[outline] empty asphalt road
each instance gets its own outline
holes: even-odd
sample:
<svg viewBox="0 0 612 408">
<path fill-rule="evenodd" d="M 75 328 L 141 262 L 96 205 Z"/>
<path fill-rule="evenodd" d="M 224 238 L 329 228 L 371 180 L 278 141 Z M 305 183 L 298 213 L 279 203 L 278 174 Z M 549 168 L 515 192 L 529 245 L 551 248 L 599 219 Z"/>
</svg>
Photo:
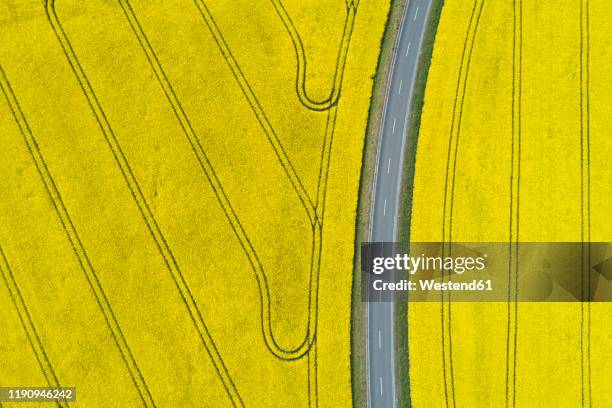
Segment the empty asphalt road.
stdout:
<svg viewBox="0 0 612 408">
<path fill-rule="evenodd" d="M 403 169 L 404 148 L 406 144 L 406 133 L 411 119 L 409 114 L 424 32 L 431 6 L 431 0 L 408 0 L 408 5 L 405 9 L 396 46 L 390 80 L 388 84 L 383 120 L 378 148 L 374 182 L 370 241 L 375 242 L 391 242 L 396 240 L 400 194 Z M 394 343 L 394 303 L 370 302 L 366 307 L 367 341 L 366 352 L 368 376 L 368 403 L 371 408 L 395 407 L 397 402 Z"/>
</svg>

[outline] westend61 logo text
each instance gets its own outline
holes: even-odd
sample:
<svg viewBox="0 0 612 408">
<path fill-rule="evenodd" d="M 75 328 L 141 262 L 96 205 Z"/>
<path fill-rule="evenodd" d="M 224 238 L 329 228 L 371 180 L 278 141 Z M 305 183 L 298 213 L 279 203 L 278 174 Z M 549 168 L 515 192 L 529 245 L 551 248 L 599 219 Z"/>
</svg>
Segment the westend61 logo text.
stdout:
<svg viewBox="0 0 612 408">
<path fill-rule="evenodd" d="M 471 257 L 448 257 L 436 256 L 434 257 L 422 255 L 416 257 L 405 254 L 396 254 L 395 256 L 383 257 L 374 257 L 372 261 L 372 272 L 377 275 L 382 274 L 387 271 L 405 271 L 414 274 L 418 271 L 453 271 L 458 274 L 462 274 L 467 271 L 481 271 L 485 269 L 485 256 Z"/>
<path fill-rule="evenodd" d="M 503 302 L 509 299 L 509 290 L 517 290 L 512 300 L 518 302 L 612 302 L 612 242 L 522 242 L 518 243 L 492 242 L 362 242 L 360 262 L 362 282 L 361 286 L 362 300 L 366 302 L 435 302 L 440 301 L 440 296 L 452 296 L 453 302 Z"/>
</svg>

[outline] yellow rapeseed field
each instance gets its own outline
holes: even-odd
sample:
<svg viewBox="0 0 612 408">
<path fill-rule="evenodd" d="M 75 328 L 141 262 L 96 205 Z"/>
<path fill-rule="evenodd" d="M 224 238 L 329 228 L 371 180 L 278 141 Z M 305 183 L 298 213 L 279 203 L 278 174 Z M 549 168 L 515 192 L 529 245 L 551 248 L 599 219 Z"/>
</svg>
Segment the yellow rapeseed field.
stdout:
<svg viewBox="0 0 612 408">
<path fill-rule="evenodd" d="M 610 126 L 612 91 L 609 63 L 612 46 L 609 28 L 612 9 L 609 2 L 581 0 L 539 1 L 446 0 L 444 4 L 429 73 L 417 153 L 411 232 L 412 241 L 496 242 L 612 242 L 612 179 Z M 409 305 L 409 336 L 411 392 L 414 407 L 612 407 L 610 344 L 612 340 L 611 307 L 605 303 L 454 303 L 446 301 Z M 510 298 L 521 288 L 521 276 L 511 275 Z M 610 290 L 610 282 L 599 280 L 600 290 Z"/>
<path fill-rule="evenodd" d="M 0 386 L 75 386 L 80 407 L 283 407 L 350 406 L 350 313 L 354 224 L 363 145 L 372 81 L 390 1 L 302 2 L 293 0 L 233 1 L 188 0 L 145 1 L 6 0 L 0 3 L 0 240 Z M 2 403 L 3 407 L 39 405 Z"/>
</svg>

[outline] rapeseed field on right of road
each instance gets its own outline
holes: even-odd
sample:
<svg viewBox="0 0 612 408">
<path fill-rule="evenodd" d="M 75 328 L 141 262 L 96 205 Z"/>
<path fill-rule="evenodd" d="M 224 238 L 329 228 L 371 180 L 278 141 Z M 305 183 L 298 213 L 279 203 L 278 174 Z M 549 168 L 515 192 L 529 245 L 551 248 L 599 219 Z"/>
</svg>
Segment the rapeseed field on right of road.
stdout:
<svg viewBox="0 0 612 408">
<path fill-rule="evenodd" d="M 434 46 L 419 137 L 415 175 L 411 235 L 412 241 L 479 242 L 537 242 L 612 241 L 611 207 L 612 185 L 610 126 L 611 74 L 605 62 L 610 58 L 610 5 L 591 1 L 529 1 L 451 0 L 444 4 Z M 610 394 L 612 360 L 606 349 L 612 340 L 611 307 L 608 303 L 454 303 L 446 301 L 437 303 L 409 304 L 409 341 L 411 394 L 414 406 L 441 407 L 463 406 L 486 407 L 595 407 L 612 405 Z M 519 271 L 511 277 L 511 297 L 524 281 Z M 599 278 L 597 290 L 611 290 L 609 282 Z"/>
</svg>

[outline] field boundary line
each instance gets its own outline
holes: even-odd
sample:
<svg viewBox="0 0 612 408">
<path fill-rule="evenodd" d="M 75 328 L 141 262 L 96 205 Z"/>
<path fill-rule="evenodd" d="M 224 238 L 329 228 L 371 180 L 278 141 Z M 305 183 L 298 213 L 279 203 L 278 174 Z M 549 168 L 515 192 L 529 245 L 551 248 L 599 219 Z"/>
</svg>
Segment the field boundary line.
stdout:
<svg viewBox="0 0 612 408">
<path fill-rule="evenodd" d="M 41 178 L 58 217 L 71 245 L 73 251 L 86 278 L 105 319 L 107 325 L 113 337 L 141 399 L 145 406 L 152 407 L 156 406 L 145 380 L 126 340 L 112 308 L 96 273 L 91 263 L 70 216 L 63 202 L 61 195 L 49 170 L 22 110 L 16 98 L 8 79 L 0 65 L 0 84 L 15 120 L 23 137 L 32 159 Z"/>
<path fill-rule="evenodd" d="M 446 165 L 443 212 L 442 235 L 443 244 L 443 253 L 445 253 L 444 245 L 449 254 L 452 250 L 452 239 L 453 211 L 455 199 L 455 182 L 463 108 L 469 75 L 470 62 L 482 11 L 485 0 L 475 0 L 471 13 L 464 42 L 454 99 Z M 441 321 L 442 355 L 445 402 L 447 408 L 456 408 L 455 388 L 453 359 L 451 300 L 450 292 L 446 295 L 441 291 Z M 444 280 L 444 271 L 441 276 Z"/>
<path fill-rule="evenodd" d="M 581 325 L 580 330 L 581 338 L 580 342 L 581 364 L 581 401 L 582 407 L 592 407 L 591 354 L 591 298 L 592 292 L 591 283 L 591 250 L 590 246 L 591 238 L 590 198 L 591 188 L 590 165 L 590 108 L 589 75 L 590 44 L 589 27 L 589 0 L 580 0 L 580 29 L 581 33 L 580 44 L 580 116 L 581 128 L 580 132 L 581 174 L 581 267 L 582 271 L 581 280 Z"/>
<path fill-rule="evenodd" d="M 513 7 L 512 94 L 511 162 L 510 191 L 509 248 L 507 316 L 506 351 L 505 408 L 516 407 L 516 380 L 518 328 L 518 308 L 519 246 L 520 218 L 520 187 L 522 122 L 521 117 L 522 93 L 522 0 L 513 0 Z"/>
<path fill-rule="evenodd" d="M 194 0 L 194 2 L 229 68 L 238 84 L 264 132 L 295 191 L 303 205 L 312 226 L 317 222 L 316 212 L 312 201 L 301 180 L 284 149 L 282 144 L 250 85 L 230 49 L 214 19 L 203 0 Z"/>
<path fill-rule="evenodd" d="M 220 354 L 210 334 L 194 297 L 162 232 L 155 219 L 126 158 L 102 107 L 96 96 L 90 83 L 55 12 L 55 0 L 44 0 L 47 17 L 55 33 L 58 40 L 93 113 L 103 135 L 111 150 L 116 162 L 150 232 L 181 296 L 183 302 L 208 354 L 212 361 L 216 371 L 221 380 L 231 402 L 236 406 L 244 405 L 238 392 L 224 364 Z"/>
<path fill-rule="evenodd" d="M 0 271 L 16 310 L 17 314 L 25 332 L 30 345 L 41 370 L 49 386 L 59 388 L 60 384 L 56 374 L 44 348 L 28 309 L 27 305 L 24 300 L 9 263 L 3 250 L 2 246 L 0 246 Z M 55 401 L 57 406 L 63 408 L 68 408 L 67 403 L 62 401 Z"/>
</svg>

